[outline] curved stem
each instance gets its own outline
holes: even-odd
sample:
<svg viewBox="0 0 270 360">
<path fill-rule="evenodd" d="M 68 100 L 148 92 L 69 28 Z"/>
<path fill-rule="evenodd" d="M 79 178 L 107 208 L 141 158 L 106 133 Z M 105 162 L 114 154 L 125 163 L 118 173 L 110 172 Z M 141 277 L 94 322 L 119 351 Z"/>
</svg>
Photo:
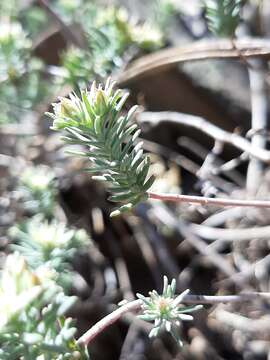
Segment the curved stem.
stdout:
<svg viewBox="0 0 270 360">
<path fill-rule="evenodd" d="M 99 321 L 77 340 L 78 345 L 79 344 L 88 345 L 95 337 L 109 326 L 116 322 L 120 317 L 126 313 L 131 311 L 135 311 L 140 309 L 142 304 L 142 301 L 138 299 L 127 303 L 123 305 L 103 318 Z"/>
<path fill-rule="evenodd" d="M 137 311 L 141 309 L 142 303 L 143 302 L 139 299 L 132 301 L 125 304 L 120 307 L 103 318 L 99 321 L 77 340 L 77 343 L 87 346 L 98 335 L 108 327 L 120 319 L 120 317 L 128 312 L 133 311 Z M 190 304 L 207 304 L 226 303 L 237 302 L 250 301 L 258 299 L 270 299 L 270 293 L 255 293 L 244 293 L 237 295 L 214 296 L 196 295 L 186 295 L 183 300 L 183 303 Z"/>
<path fill-rule="evenodd" d="M 264 200 L 266 201 L 260 200 L 241 200 L 217 198 L 212 198 L 200 196 L 195 196 L 176 194 L 169 194 L 157 193 L 149 191 L 147 193 L 149 199 L 152 199 L 165 201 L 169 201 L 181 203 L 199 204 L 204 205 L 213 205 L 225 207 L 227 206 L 244 207 L 269 208 L 270 208 L 270 201 Z"/>
<path fill-rule="evenodd" d="M 142 78 L 154 74 L 156 75 L 161 72 L 174 67 L 181 63 L 209 59 L 215 59 L 238 58 L 244 59 L 257 57 L 262 58 L 269 58 L 270 50 L 270 43 L 268 39 L 254 39 L 236 39 L 232 45 L 231 39 L 208 40 L 194 42 L 185 46 L 175 47 L 170 47 L 141 57 L 137 60 L 133 61 L 125 71 L 121 72 L 117 79 L 118 85 L 126 86 L 137 78 Z"/>
</svg>

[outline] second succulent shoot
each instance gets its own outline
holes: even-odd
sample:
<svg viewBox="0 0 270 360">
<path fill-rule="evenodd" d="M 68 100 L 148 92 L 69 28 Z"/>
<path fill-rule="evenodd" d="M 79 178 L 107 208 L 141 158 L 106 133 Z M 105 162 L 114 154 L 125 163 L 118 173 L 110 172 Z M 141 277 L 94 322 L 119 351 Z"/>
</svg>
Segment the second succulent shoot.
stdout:
<svg viewBox="0 0 270 360">
<path fill-rule="evenodd" d="M 174 278 L 169 285 L 168 278 L 164 275 L 163 290 L 162 294 L 158 294 L 155 290 L 149 292 L 149 298 L 137 293 L 137 297 L 142 301 L 142 308 L 143 314 L 138 316 L 143 320 L 150 322 L 154 322 L 154 326 L 150 332 L 148 337 L 156 337 L 163 330 L 165 330 L 171 334 L 178 344 L 180 346 L 184 345 L 179 336 L 179 328 L 182 321 L 190 321 L 194 319 L 189 313 L 193 312 L 202 308 L 202 305 L 196 305 L 186 306 L 182 304 L 186 295 L 190 292 L 188 289 L 178 295 L 175 294 L 176 288 L 176 281 Z"/>
</svg>

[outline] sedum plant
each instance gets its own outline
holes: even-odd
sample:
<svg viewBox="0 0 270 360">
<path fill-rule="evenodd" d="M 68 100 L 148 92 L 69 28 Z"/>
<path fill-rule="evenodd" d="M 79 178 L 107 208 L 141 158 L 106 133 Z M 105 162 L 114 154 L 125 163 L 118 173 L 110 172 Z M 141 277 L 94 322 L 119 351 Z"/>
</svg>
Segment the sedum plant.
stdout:
<svg viewBox="0 0 270 360">
<path fill-rule="evenodd" d="M 28 267 L 24 258 L 17 253 L 8 256 L 0 278 L 0 358 L 4 360 L 18 359 L 27 360 L 38 360 L 87 359 L 87 355 L 84 349 L 78 346 L 73 338 L 76 330 L 72 324 L 72 320 L 68 318 L 65 320 L 63 316 L 74 303 L 77 298 L 64 295 L 62 288 L 55 283 L 54 278 L 54 273 L 45 266 L 40 267 L 33 272 Z"/>
<path fill-rule="evenodd" d="M 55 220 L 49 223 L 41 218 L 39 215 L 29 220 L 13 227 L 10 230 L 10 234 L 16 243 L 12 247 L 22 254 L 33 270 L 44 264 L 49 267 L 57 271 L 61 276 L 63 271 L 64 272 L 69 269 L 69 264 L 72 260 L 76 252 L 83 248 L 89 240 L 88 236 L 84 230 L 73 230 L 67 229 L 66 225 Z"/>
<path fill-rule="evenodd" d="M 78 85 L 83 87 L 88 85 L 90 77 L 100 77 L 104 78 L 109 73 L 123 65 L 123 58 L 133 55 L 140 50 L 147 51 L 152 51 L 163 46 L 164 42 L 162 33 L 158 27 L 153 24 L 146 23 L 142 24 L 137 23 L 131 19 L 125 9 L 114 6 L 101 7 L 96 4 L 89 4 L 82 2 L 81 6 L 74 9 L 72 13 L 76 21 L 76 16 L 86 20 L 81 22 L 85 37 L 85 49 L 79 49 L 72 46 L 62 54 L 62 65 L 65 71 L 64 81 L 76 88 Z"/>
<path fill-rule="evenodd" d="M 22 110 L 29 111 L 38 103 L 42 100 L 47 93 L 46 86 L 46 80 L 41 81 L 41 73 L 43 69 L 42 61 L 32 56 L 32 42 L 20 23 L 16 21 L 9 21 L 1 18 L 1 12 L 0 15 L 0 100 L 1 108 L 0 123 L 12 122 L 20 120 L 22 116 Z"/>
<path fill-rule="evenodd" d="M 140 134 L 140 130 L 136 124 L 131 122 L 137 106 L 132 107 L 128 113 L 122 115 L 121 111 L 128 96 L 129 95 L 121 90 L 113 90 L 114 83 L 109 79 L 104 88 L 100 85 L 97 87 L 94 81 L 90 91 L 82 90 L 80 96 L 71 94 L 69 98 L 61 98 L 59 102 L 53 105 L 54 109 L 53 113 L 48 113 L 53 119 L 53 124 L 52 129 L 59 131 L 65 131 L 66 135 L 62 139 L 68 143 L 87 146 L 87 149 L 76 154 L 89 158 L 92 164 L 92 168 L 86 170 L 95 176 L 92 178 L 103 181 L 109 184 L 108 190 L 112 193 L 109 199 L 113 202 L 119 202 L 124 204 L 110 214 L 113 216 L 130 209 L 139 202 L 147 199 L 147 191 L 154 182 L 154 176 L 149 177 L 148 174 L 150 163 L 149 157 L 144 155 L 142 148 L 143 143 L 140 142 L 135 145 L 135 141 Z"/>
<path fill-rule="evenodd" d="M 23 204 L 24 209 L 28 211 L 32 214 L 42 214 L 46 218 L 52 219 L 54 215 L 56 205 L 57 189 L 56 190 L 55 176 L 54 172 L 47 166 L 40 165 L 38 166 L 30 166 L 25 169 L 20 178 L 19 183 L 18 190 L 22 196 Z"/>
<path fill-rule="evenodd" d="M 20 24 L 16 22 L 10 23 L 2 22 L 0 25 L 0 81 L 2 82 L 7 80 L 12 81 L 20 77 L 26 70 L 26 63 L 29 59 L 31 46 L 31 41 L 27 37 Z"/>
<path fill-rule="evenodd" d="M 137 297 L 142 301 L 142 313 L 144 314 L 137 316 L 141 319 L 150 322 L 154 322 L 154 326 L 150 332 L 148 337 L 156 337 L 164 329 L 170 333 L 177 342 L 179 346 L 183 345 L 179 335 L 179 327 L 182 321 L 190 321 L 194 318 L 188 314 L 202 308 L 202 305 L 197 305 L 185 306 L 181 304 L 185 296 L 189 293 L 188 289 L 183 292 L 179 295 L 175 296 L 176 285 L 176 281 L 174 278 L 169 285 L 168 278 L 164 275 L 163 293 L 159 294 L 154 290 L 149 293 L 149 298 L 137 293 Z"/>
<path fill-rule="evenodd" d="M 65 72 L 64 82 L 70 85 L 77 89 L 77 84 L 80 86 L 86 86 L 90 75 L 94 74 L 93 73 L 93 58 L 91 52 L 87 52 L 82 49 L 77 48 L 72 46 L 68 49 L 62 54 L 61 59 L 62 66 Z M 61 79 L 60 82 L 64 80 Z"/>
<path fill-rule="evenodd" d="M 85 248 L 90 239 L 84 229 L 77 230 L 68 228 L 65 223 L 59 221 L 54 217 L 55 215 L 57 204 L 56 200 L 57 192 L 54 172 L 46 166 L 41 165 L 39 166 L 29 166 L 23 173 L 20 179 L 18 190 L 23 200 L 24 209 L 34 216 L 29 219 L 24 220 L 9 229 L 9 234 L 14 243 L 11 245 L 12 249 L 17 251 L 22 254 L 31 268 L 35 269 L 44 264 L 57 272 L 57 283 L 67 289 L 71 286 L 71 263 L 75 253 Z"/>
<path fill-rule="evenodd" d="M 37 360 L 88 359 L 86 350 L 77 344 L 74 335 L 76 331 L 72 319 L 64 317 L 65 312 L 73 305 L 76 299 L 75 297 L 66 295 L 71 286 L 72 276 L 71 262 L 76 252 L 84 248 L 89 238 L 84 230 L 70 230 L 62 223 L 53 218 L 56 205 L 56 190 L 53 171 L 44 166 L 27 167 L 22 175 L 19 188 L 24 201 L 24 207 L 34 214 L 38 212 L 40 214 L 13 226 L 8 233 L 15 242 L 10 246 L 16 252 L 8 257 L 0 279 L 0 348 L 0 359 L 7 359 Z"/>
<path fill-rule="evenodd" d="M 27 34 L 19 22 L 9 22 L 1 21 L 1 13 L 0 16 L 0 101 L 1 107 L 0 124 L 19 121 L 41 101 L 47 93 L 47 82 L 44 78 L 41 82 L 41 74 L 43 70 L 43 66 L 42 61 L 32 56 L 32 42 Z"/>
</svg>

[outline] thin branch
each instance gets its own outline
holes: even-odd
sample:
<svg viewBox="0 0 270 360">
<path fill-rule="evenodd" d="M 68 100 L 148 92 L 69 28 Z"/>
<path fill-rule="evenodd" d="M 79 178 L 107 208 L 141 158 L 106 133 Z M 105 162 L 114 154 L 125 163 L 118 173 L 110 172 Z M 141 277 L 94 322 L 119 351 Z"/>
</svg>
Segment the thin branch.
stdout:
<svg viewBox="0 0 270 360">
<path fill-rule="evenodd" d="M 234 303 L 248 301 L 259 300 L 257 299 L 264 300 L 270 300 L 270 292 L 254 292 L 252 293 L 242 293 L 238 295 L 229 295 L 219 296 L 197 295 L 188 295 L 183 299 L 183 303 L 190 304 L 208 304 L 229 303 Z"/>
<path fill-rule="evenodd" d="M 230 277 L 234 275 L 235 271 L 233 267 L 222 255 L 218 253 L 213 249 L 208 246 L 204 241 L 200 239 L 198 235 L 194 234 L 191 229 L 191 225 L 187 225 L 181 218 L 177 218 L 170 209 L 166 207 L 162 203 L 162 206 L 156 205 L 153 208 L 153 212 L 151 209 L 151 218 L 154 216 L 160 222 L 175 230 L 187 240 L 198 252 L 207 257 L 212 264 L 213 264 L 225 274 Z"/>
<path fill-rule="evenodd" d="M 91 341 L 108 327 L 114 323 L 122 317 L 125 314 L 132 311 L 136 311 L 140 310 L 143 302 L 139 299 L 127 303 L 123 305 L 103 318 L 99 321 L 77 340 L 77 344 L 82 344 L 87 346 Z M 210 304 L 239 302 L 248 301 L 252 301 L 258 299 L 263 299 L 270 300 L 270 293 L 243 293 L 238 295 L 213 296 L 197 295 L 186 295 L 184 299 L 183 298 L 183 303 L 190 304 Z"/>
<path fill-rule="evenodd" d="M 253 263 L 247 268 L 242 271 L 235 274 L 221 281 L 221 283 L 227 285 L 233 282 L 244 282 L 248 280 L 253 277 L 256 273 L 257 269 L 265 269 L 266 272 L 269 267 L 270 261 L 270 254 L 263 258 Z"/>
<path fill-rule="evenodd" d="M 260 333 L 265 333 L 269 334 L 269 316 L 259 318 L 255 318 L 251 319 L 239 314 L 233 313 L 229 311 L 222 309 L 217 309 L 214 314 L 216 320 L 223 326 L 228 326 L 246 333 L 253 333 L 253 336 L 257 336 L 259 332 Z"/>
<path fill-rule="evenodd" d="M 226 193 L 231 193 L 235 189 L 235 185 L 227 181 L 220 177 L 219 172 L 224 165 L 224 161 L 219 157 L 215 154 L 211 153 L 209 155 L 209 150 L 200 144 L 195 140 L 189 137 L 185 136 L 180 136 L 177 142 L 180 146 L 186 148 L 189 152 L 193 153 L 196 157 L 200 157 L 203 160 L 209 156 L 207 155 L 214 157 L 214 164 L 208 172 L 206 180 L 211 180 L 211 184 L 218 188 Z M 229 170 L 227 174 L 227 178 L 228 178 L 239 187 L 243 188 L 245 185 L 245 181 L 243 177 L 239 173 L 237 170 L 232 169 L 231 171 Z M 201 178 L 200 168 L 196 174 L 197 176 Z M 218 183 L 214 184 L 213 179 L 218 179 Z M 223 146 L 224 144 L 218 141 L 217 142 Z M 246 157 L 250 158 L 249 157 L 246 153 Z"/>
<path fill-rule="evenodd" d="M 221 142 L 233 145 L 240 150 L 266 163 L 270 163 L 270 151 L 257 147 L 253 146 L 250 141 L 237 134 L 228 132 L 212 124 L 204 119 L 200 117 L 191 115 L 183 114 L 176 112 L 165 111 L 163 112 L 144 112 L 138 115 L 138 121 L 143 122 L 149 122 L 157 124 L 159 122 L 168 121 L 195 128 L 198 130 L 203 132 L 214 139 Z"/>
<path fill-rule="evenodd" d="M 136 311 L 140 309 L 142 304 L 142 301 L 138 299 L 127 303 L 123 305 L 103 318 L 99 321 L 77 340 L 77 343 L 80 344 L 88 345 L 95 337 L 109 326 L 116 322 L 118 320 L 126 313 L 132 311 Z"/>
<path fill-rule="evenodd" d="M 144 77 L 164 71 L 186 61 L 191 61 L 209 59 L 239 58 L 241 59 L 258 57 L 261 58 L 265 57 L 270 58 L 270 40 L 252 38 L 254 39 L 243 39 L 235 40 L 234 43 L 229 39 L 212 40 L 195 42 L 189 45 L 161 50 L 153 54 L 144 56 L 139 59 L 134 61 L 127 70 L 120 74 L 117 80 L 118 84 L 122 86 L 127 84 L 135 79 Z"/>
<path fill-rule="evenodd" d="M 191 228 L 194 233 L 203 238 L 209 241 L 214 241 L 218 239 L 231 242 L 236 241 L 248 241 L 254 238 L 261 239 L 265 239 L 269 238 L 270 230 L 270 225 L 266 226 L 247 228 L 237 228 L 233 229 L 219 228 L 202 225 L 196 224 L 190 224 Z"/>
<path fill-rule="evenodd" d="M 264 200 L 266 201 L 256 200 L 239 200 L 223 198 L 212 198 L 200 196 L 195 196 L 176 194 L 169 194 L 157 193 L 149 191 L 147 193 L 149 199 L 152 199 L 166 201 L 170 201 L 180 203 L 184 203 L 206 205 L 212 205 L 225 207 L 226 206 L 252 207 L 261 208 L 270 208 L 270 201 Z"/>
<path fill-rule="evenodd" d="M 144 147 L 145 150 L 154 153 L 158 153 L 163 156 L 164 156 L 172 162 L 178 165 L 192 174 L 198 177 L 198 172 L 200 168 L 197 164 L 185 156 L 166 147 L 148 140 L 143 139 Z M 209 179 L 214 186 L 221 189 L 225 192 L 232 192 L 232 184 L 217 176 L 213 174 L 209 175 Z M 185 138 L 181 138 L 181 146 L 184 139 Z M 187 140 L 192 141 L 191 138 Z M 193 151 L 193 145 L 191 149 Z"/>
<path fill-rule="evenodd" d="M 253 147 L 265 149 L 266 145 L 266 137 L 264 132 L 267 128 L 268 122 L 268 94 L 265 82 L 265 74 L 259 72 L 252 69 L 248 69 L 250 84 L 251 110 L 252 115 L 251 120 L 251 131 L 255 131 L 259 130 L 263 133 L 258 133 L 253 136 L 251 142 Z M 250 159 L 247 174 L 247 190 L 249 195 L 254 196 L 256 193 L 261 182 L 264 168 L 262 162 L 257 159 Z M 263 68 L 264 63 L 258 59 L 253 59 L 251 64 L 257 64 Z"/>
</svg>

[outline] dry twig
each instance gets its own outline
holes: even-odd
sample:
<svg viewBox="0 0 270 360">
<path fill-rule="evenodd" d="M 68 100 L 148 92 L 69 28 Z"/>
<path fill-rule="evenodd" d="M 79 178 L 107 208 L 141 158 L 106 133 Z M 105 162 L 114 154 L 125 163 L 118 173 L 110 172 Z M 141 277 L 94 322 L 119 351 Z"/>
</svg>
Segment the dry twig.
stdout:
<svg viewBox="0 0 270 360">
<path fill-rule="evenodd" d="M 233 45 L 230 39 L 226 39 L 195 42 L 189 45 L 161 50 L 155 53 L 141 57 L 140 59 L 133 62 L 128 69 L 119 75 L 117 81 L 120 86 L 126 85 L 136 78 L 139 78 L 158 73 L 173 67 L 180 63 L 191 61 L 208 59 L 241 58 L 252 58 L 256 57 L 263 58 L 270 58 L 270 41 L 263 39 L 252 39 L 245 39 L 235 40 Z"/>
<path fill-rule="evenodd" d="M 264 200 L 266 201 L 256 200 L 239 200 L 224 198 L 212 198 L 200 196 L 195 196 L 176 194 L 165 194 L 148 191 L 147 193 L 149 199 L 152 199 L 166 201 L 170 201 L 180 203 L 199 204 L 204 206 L 209 205 L 220 206 L 224 207 L 228 206 L 243 207 L 270 208 L 270 201 Z"/>
<path fill-rule="evenodd" d="M 208 226 L 196 224 L 192 224 L 191 227 L 192 231 L 201 237 L 208 240 L 212 241 L 218 239 L 229 241 L 248 241 L 254 238 L 261 239 L 265 238 L 269 238 L 270 230 L 270 226 L 256 227 L 250 228 L 234 229 L 230 229 L 216 228 Z"/>
<path fill-rule="evenodd" d="M 250 141 L 237 134 L 228 132 L 212 124 L 206 120 L 200 117 L 186 114 L 182 114 L 177 112 L 163 111 L 165 112 L 145 112 L 138 115 L 138 120 L 142 122 L 149 122 L 157 124 L 159 122 L 168 121 L 191 127 L 203 132 L 214 139 L 221 142 L 233 145 L 240 150 L 266 163 L 270 163 L 270 151 L 257 147 L 253 146 Z"/>
<path fill-rule="evenodd" d="M 83 43 L 75 33 L 71 30 L 69 26 L 67 26 L 54 10 L 52 8 L 47 0 L 38 0 L 38 2 L 52 18 L 55 22 L 55 23 L 59 25 L 67 42 L 70 42 L 74 45 L 80 48 L 84 48 L 84 44 Z"/>
</svg>

